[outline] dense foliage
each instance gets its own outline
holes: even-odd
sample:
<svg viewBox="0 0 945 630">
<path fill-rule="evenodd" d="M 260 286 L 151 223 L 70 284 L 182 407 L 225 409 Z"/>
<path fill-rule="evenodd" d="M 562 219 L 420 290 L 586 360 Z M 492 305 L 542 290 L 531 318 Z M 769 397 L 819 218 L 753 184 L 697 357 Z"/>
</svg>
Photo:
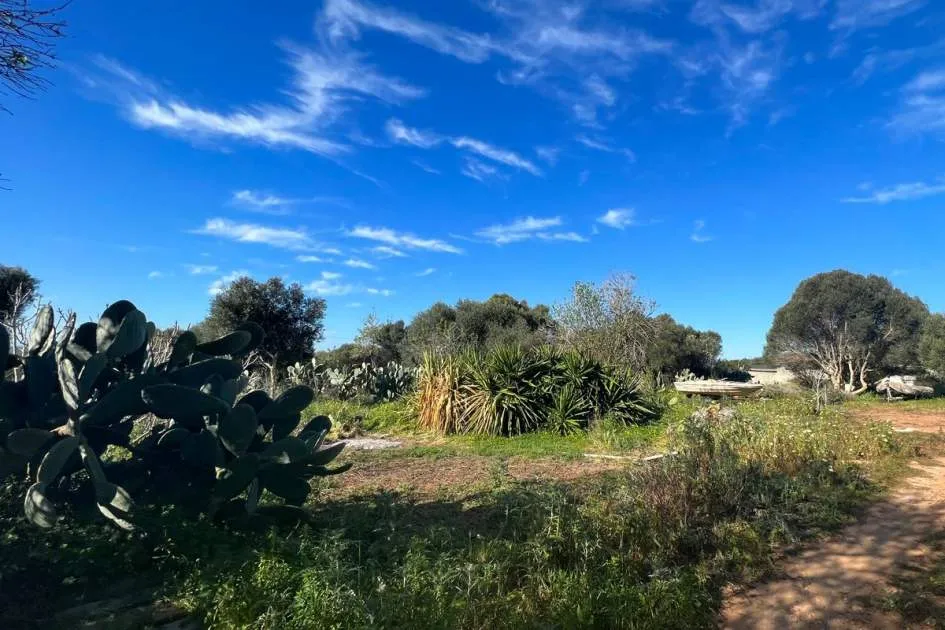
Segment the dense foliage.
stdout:
<svg viewBox="0 0 945 630">
<path fill-rule="evenodd" d="M 73 314 L 57 337 L 51 307 L 45 307 L 38 316 L 24 357 L 11 355 L 6 331 L 0 327 L 0 365 L 23 366 L 22 377 L 0 381 L 0 466 L 5 474 L 33 477 L 24 502 L 26 517 L 38 526 L 50 528 L 57 522 L 56 502 L 89 500 L 106 517 L 125 530 L 134 528 L 134 496 L 151 503 L 180 505 L 195 513 L 249 515 L 274 511 L 271 506 L 258 506 L 263 489 L 286 500 L 288 505 L 300 506 L 308 496 L 310 477 L 331 473 L 325 467 L 341 448 L 318 449 L 331 425 L 327 418 L 315 418 L 295 437 L 291 437 L 314 393 L 305 385 L 290 389 L 274 400 L 260 389 L 240 396 L 242 366 L 239 359 L 261 343 L 265 333 L 251 322 L 220 338 L 200 344 L 191 331 L 178 335 L 165 362 L 153 363 L 149 349 L 157 328 L 131 302 L 119 301 L 107 308 L 97 323 L 77 324 Z M 132 432 L 145 416 L 151 416 L 150 428 L 132 441 Z M 121 449 L 123 457 L 106 456 L 111 448 Z"/>
<path fill-rule="evenodd" d="M 654 303 L 636 294 L 634 277 L 630 275 L 614 275 L 599 285 L 582 282 L 575 283 L 570 299 L 555 307 L 556 341 L 563 348 L 580 351 L 603 363 L 622 366 L 641 371 L 647 366 L 647 350 L 653 340 L 655 329 L 652 317 Z"/>
<path fill-rule="evenodd" d="M 308 297 L 300 284 L 286 285 L 280 277 L 274 277 L 264 282 L 258 282 L 248 277 L 242 277 L 232 283 L 212 299 L 208 317 L 193 330 L 201 341 L 217 337 L 245 322 L 255 323 L 267 332 L 266 337 L 256 350 L 258 360 L 268 369 L 273 379 L 287 365 L 310 359 L 314 351 L 314 345 L 323 338 L 325 303 L 324 299 Z"/>
<path fill-rule="evenodd" d="M 482 352 L 496 347 L 510 345 L 519 345 L 526 348 L 541 344 L 547 340 L 548 329 L 552 324 L 548 307 L 543 305 L 531 306 L 525 301 L 503 294 L 495 294 L 486 301 L 461 300 L 454 307 L 439 302 L 428 309 L 417 314 L 406 328 L 405 350 L 401 353 L 406 359 L 418 363 L 425 352 L 454 352 L 461 348 Z"/>
<path fill-rule="evenodd" d="M 414 405 L 421 427 L 444 433 L 462 432 L 486 435 L 514 435 L 545 429 L 565 434 L 584 429 L 607 414 L 625 423 L 645 423 L 656 415 L 645 402 L 638 390 L 639 382 L 628 370 L 608 367 L 575 351 L 561 352 L 548 345 L 526 350 L 516 346 L 502 346 L 483 354 L 472 352 L 456 355 L 427 355 L 420 367 Z"/>
<path fill-rule="evenodd" d="M 945 315 L 939 314 L 932 314 L 925 322 L 920 333 L 918 354 L 921 364 L 924 368 L 933 372 L 940 378 L 945 378 Z"/>
<path fill-rule="evenodd" d="M 657 373 L 672 376 L 686 369 L 700 377 L 710 376 L 713 372 L 722 349 L 721 335 L 713 331 L 699 331 L 689 326 L 678 324 L 669 314 L 663 314 L 653 318 L 654 335 L 647 349 L 647 360 L 649 369 Z"/>
<path fill-rule="evenodd" d="M 922 325 L 928 314 L 928 309 L 921 301 L 895 288 L 887 279 L 877 276 L 864 276 L 841 270 L 816 275 L 802 282 L 787 303 L 776 312 L 768 337 L 766 355 L 795 364 L 802 369 L 815 368 L 823 371 L 836 389 L 861 392 L 868 387 L 868 375 L 917 365 L 918 336 Z"/>
</svg>

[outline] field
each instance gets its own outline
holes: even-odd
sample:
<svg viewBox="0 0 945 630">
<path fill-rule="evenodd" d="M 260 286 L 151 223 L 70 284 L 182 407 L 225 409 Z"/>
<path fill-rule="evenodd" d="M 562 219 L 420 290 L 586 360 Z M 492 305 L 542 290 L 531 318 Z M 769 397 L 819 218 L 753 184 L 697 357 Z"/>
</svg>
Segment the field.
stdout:
<svg viewBox="0 0 945 630">
<path fill-rule="evenodd" d="M 785 556 L 858 520 L 870 504 L 883 500 L 911 474 L 910 461 L 929 465 L 942 446 L 937 435 L 896 432 L 884 418 L 892 407 L 874 400 L 813 415 L 806 400 L 781 399 L 702 408 L 686 401 L 667 408 L 654 424 L 634 428 L 605 424 L 569 437 L 540 433 L 511 437 L 436 436 L 416 431 L 406 408 L 400 402 L 366 408 L 344 403 L 316 403 L 306 414 L 332 412 L 338 429 L 402 443 L 398 449 L 346 451 L 341 458 L 354 464 L 350 472 L 318 482 L 310 500 L 311 524 L 273 530 L 228 528 L 154 514 L 137 535 L 120 534 L 97 523 L 39 532 L 22 521 L 15 504 L 3 499 L 0 604 L 6 627 L 32 627 L 37 618 L 60 628 L 91 617 L 109 629 L 185 621 L 198 627 L 319 628 L 413 627 L 430 628 L 630 627 L 635 628 L 714 627 L 729 594 L 774 575 Z M 928 587 L 891 589 L 879 605 L 885 613 L 918 620 L 940 609 L 941 568 L 930 553 L 894 579 Z M 111 599 L 109 606 L 74 609 L 79 603 Z M 940 549 L 941 541 L 929 540 L 929 549 Z"/>
</svg>

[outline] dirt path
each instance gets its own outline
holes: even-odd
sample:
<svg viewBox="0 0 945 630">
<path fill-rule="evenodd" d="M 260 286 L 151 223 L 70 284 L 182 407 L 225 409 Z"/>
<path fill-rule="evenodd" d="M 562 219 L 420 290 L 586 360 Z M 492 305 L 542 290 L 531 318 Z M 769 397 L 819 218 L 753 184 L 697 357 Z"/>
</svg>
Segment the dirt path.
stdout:
<svg viewBox="0 0 945 630">
<path fill-rule="evenodd" d="M 897 614 L 880 610 L 876 603 L 894 590 L 890 582 L 904 566 L 922 558 L 930 550 L 922 542 L 945 530 L 945 456 L 927 465 L 912 464 L 917 474 L 910 478 L 885 501 L 871 507 L 860 521 L 829 542 L 812 548 L 786 561 L 776 578 L 730 598 L 722 610 L 721 627 L 734 630 L 764 630 L 804 628 L 894 630 L 911 627 Z M 923 414 L 922 429 L 945 425 L 945 416 Z M 904 427 L 918 428 L 914 417 Z"/>
</svg>

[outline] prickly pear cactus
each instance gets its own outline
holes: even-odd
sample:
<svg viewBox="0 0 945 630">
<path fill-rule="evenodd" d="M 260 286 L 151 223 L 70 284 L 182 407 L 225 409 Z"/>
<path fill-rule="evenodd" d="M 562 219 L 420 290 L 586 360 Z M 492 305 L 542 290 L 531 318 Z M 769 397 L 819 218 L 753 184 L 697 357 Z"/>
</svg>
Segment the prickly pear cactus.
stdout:
<svg viewBox="0 0 945 630">
<path fill-rule="evenodd" d="M 343 472 L 347 467 L 326 468 L 342 448 L 321 446 L 331 422 L 322 416 L 311 421 L 295 436 L 302 410 L 314 399 L 312 388 L 299 384 L 273 400 L 261 389 L 238 397 L 243 387 L 241 358 L 260 343 L 264 333 L 256 324 L 247 324 L 217 340 L 198 345 L 195 334 L 186 330 L 177 337 L 167 361 L 151 365 L 147 348 L 157 329 L 131 302 L 119 301 L 107 308 L 97 323 L 77 325 L 72 315 L 57 338 L 50 306 L 40 311 L 24 358 L 13 356 L 5 331 L 0 327 L 0 360 L 5 367 L 22 367 L 20 379 L 0 381 L 0 474 L 28 474 L 33 482 L 23 498 L 26 517 L 40 527 L 52 527 L 57 521 L 56 499 L 70 499 L 67 491 L 76 473 L 85 470 L 99 511 L 120 528 L 133 529 L 135 499 L 181 505 L 194 511 L 218 515 L 262 513 L 274 507 L 258 505 L 263 489 L 284 500 L 286 505 L 299 506 L 307 499 L 310 478 Z M 157 418 L 149 434 L 134 442 L 130 438 L 135 421 L 150 414 Z M 128 449 L 132 457 L 119 462 L 103 461 L 102 454 L 110 444 Z"/>
</svg>

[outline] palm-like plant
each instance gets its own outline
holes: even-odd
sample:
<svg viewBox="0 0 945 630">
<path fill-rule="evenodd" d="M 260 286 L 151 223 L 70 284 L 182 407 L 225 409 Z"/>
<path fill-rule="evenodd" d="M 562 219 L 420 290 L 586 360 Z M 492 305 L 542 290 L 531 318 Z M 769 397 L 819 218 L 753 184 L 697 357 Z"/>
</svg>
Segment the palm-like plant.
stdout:
<svg viewBox="0 0 945 630">
<path fill-rule="evenodd" d="M 466 400 L 463 420 L 464 430 L 472 433 L 496 435 L 515 435 L 535 430 L 541 426 L 543 418 L 543 397 L 542 378 L 545 372 L 545 364 L 526 353 L 519 347 L 499 347 L 469 362 L 469 381 L 461 389 Z"/>
<path fill-rule="evenodd" d="M 561 435 L 569 435 L 586 428 L 588 421 L 592 416 L 593 410 L 584 396 L 574 385 L 569 383 L 559 389 L 552 395 L 548 409 L 547 422 L 548 429 Z"/>
</svg>

